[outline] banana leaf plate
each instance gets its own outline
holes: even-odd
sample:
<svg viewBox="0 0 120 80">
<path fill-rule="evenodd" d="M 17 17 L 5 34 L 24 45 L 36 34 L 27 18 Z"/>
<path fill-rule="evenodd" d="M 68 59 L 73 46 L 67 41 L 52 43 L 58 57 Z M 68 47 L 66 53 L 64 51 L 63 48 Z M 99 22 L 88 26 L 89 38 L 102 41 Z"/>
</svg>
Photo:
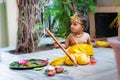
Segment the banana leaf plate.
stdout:
<svg viewBox="0 0 120 80">
<path fill-rule="evenodd" d="M 12 69 L 32 69 L 33 68 L 46 66 L 48 63 L 48 58 L 47 60 L 37 59 L 27 59 L 27 60 L 13 61 L 13 62 L 9 64 L 9 67 Z"/>
</svg>

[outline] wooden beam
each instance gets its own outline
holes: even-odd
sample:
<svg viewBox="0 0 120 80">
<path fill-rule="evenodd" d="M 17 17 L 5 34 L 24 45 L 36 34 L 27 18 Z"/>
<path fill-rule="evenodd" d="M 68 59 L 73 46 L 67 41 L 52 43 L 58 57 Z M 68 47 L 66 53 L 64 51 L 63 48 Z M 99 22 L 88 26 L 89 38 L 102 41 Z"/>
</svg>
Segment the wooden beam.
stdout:
<svg viewBox="0 0 120 80">
<path fill-rule="evenodd" d="M 95 15 L 94 14 L 90 14 L 90 34 L 91 38 L 96 38 L 96 35 L 95 32 L 96 34 L 95 29 Z"/>
</svg>

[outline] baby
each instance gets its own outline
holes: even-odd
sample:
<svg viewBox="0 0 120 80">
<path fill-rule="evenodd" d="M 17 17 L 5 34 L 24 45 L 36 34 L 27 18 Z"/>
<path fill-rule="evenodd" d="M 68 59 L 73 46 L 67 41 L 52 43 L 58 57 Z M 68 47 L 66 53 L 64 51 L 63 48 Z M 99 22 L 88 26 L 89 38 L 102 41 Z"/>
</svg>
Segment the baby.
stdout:
<svg viewBox="0 0 120 80">
<path fill-rule="evenodd" d="M 72 16 L 71 21 L 71 27 L 70 25 L 71 32 L 68 36 L 64 45 L 63 43 L 62 45 L 64 48 L 68 48 L 68 51 L 70 53 L 77 53 L 75 51 L 77 50 L 74 50 L 79 48 L 80 51 L 84 53 L 87 53 L 88 56 L 90 56 L 90 61 L 94 61 L 94 56 L 93 49 L 90 49 L 91 50 L 93 51 L 88 51 L 88 53 L 84 50 L 87 50 L 90 48 L 87 48 L 90 46 L 86 46 L 86 48 L 87 49 L 83 48 L 85 49 L 82 49 L 82 45 L 80 44 L 89 44 L 87 45 L 93 46 L 91 44 L 90 35 L 89 34 L 85 32 L 85 30 L 88 24 L 87 25 L 88 21 L 87 23 L 87 18 L 83 16 L 80 16 L 76 13 Z M 54 46 L 57 47 L 59 46 L 55 43 Z M 72 49 L 69 50 L 68 46 L 69 47 L 71 47 Z M 73 47 L 73 49 L 72 46 L 76 45 L 76 47 Z M 84 46 L 86 45 L 83 45 Z"/>
<path fill-rule="evenodd" d="M 84 17 L 77 15 L 77 13 L 73 15 L 71 19 L 71 24 L 70 28 L 72 33 L 68 35 L 67 39 L 65 43 L 64 45 L 63 43 L 64 48 L 68 48 L 70 46 L 77 44 L 91 44 L 90 37 L 88 33 L 84 32 L 85 28 L 86 30 L 87 24 L 87 19 Z"/>
</svg>

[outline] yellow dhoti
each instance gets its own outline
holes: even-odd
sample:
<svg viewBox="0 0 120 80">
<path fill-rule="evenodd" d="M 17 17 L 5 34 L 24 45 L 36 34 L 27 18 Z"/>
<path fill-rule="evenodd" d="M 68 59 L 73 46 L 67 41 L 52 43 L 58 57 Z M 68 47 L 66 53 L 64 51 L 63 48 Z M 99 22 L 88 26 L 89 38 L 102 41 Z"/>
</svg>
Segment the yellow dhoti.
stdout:
<svg viewBox="0 0 120 80">
<path fill-rule="evenodd" d="M 92 45 L 86 44 L 77 44 L 75 45 L 74 45 L 69 48 L 67 49 L 69 50 L 67 50 L 70 55 L 74 58 L 79 65 L 84 65 L 89 63 L 90 61 L 90 60 L 89 56 L 93 56 L 94 54 L 93 48 Z M 64 63 L 68 65 L 74 65 L 74 64 L 67 56 L 63 56 L 65 57 L 58 58 L 52 61 L 51 61 L 50 65 L 55 66 L 59 65 L 63 63 Z"/>
</svg>

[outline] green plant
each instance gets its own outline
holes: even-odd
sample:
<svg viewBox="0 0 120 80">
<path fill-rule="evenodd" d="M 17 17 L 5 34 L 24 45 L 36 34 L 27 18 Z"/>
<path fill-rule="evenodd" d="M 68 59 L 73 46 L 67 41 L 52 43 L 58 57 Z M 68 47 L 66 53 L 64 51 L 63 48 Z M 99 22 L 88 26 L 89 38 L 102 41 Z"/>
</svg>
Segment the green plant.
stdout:
<svg viewBox="0 0 120 80">
<path fill-rule="evenodd" d="M 59 35 L 61 37 L 66 37 L 70 32 L 70 28 L 69 28 L 71 23 L 70 20 L 71 20 L 71 16 L 76 12 L 78 12 L 82 15 L 89 15 L 89 13 L 94 12 L 95 12 L 96 8 L 95 3 L 94 5 L 94 0 L 53 0 L 53 5 L 45 9 L 44 13 L 45 17 L 44 15 L 44 21 L 45 21 L 50 17 L 52 16 L 53 18 L 51 26 L 52 27 L 51 30 L 52 31 Z M 56 29 L 57 27 L 57 31 Z M 57 23 L 59 24 L 56 24 Z"/>
<path fill-rule="evenodd" d="M 44 16 L 45 14 L 44 19 L 45 21 L 50 17 L 52 16 L 53 18 L 51 26 L 53 28 L 50 30 L 55 31 L 56 27 L 57 29 L 57 31 L 54 33 L 58 34 L 60 35 L 58 36 L 64 37 L 66 35 L 67 31 L 68 30 L 64 28 L 68 28 L 69 30 L 70 23 L 69 19 L 70 20 L 71 13 L 69 9 L 68 10 L 69 6 L 68 8 L 69 5 L 68 4 L 63 2 L 63 0 L 58 0 L 60 1 L 56 0 L 53 0 L 54 4 L 55 3 L 53 6 L 46 8 L 45 9 Z M 59 25 L 56 24 L 57 22 L 58 24 Z M 58 33 L 57 32 L 58 30 Z"/>
</svg>

